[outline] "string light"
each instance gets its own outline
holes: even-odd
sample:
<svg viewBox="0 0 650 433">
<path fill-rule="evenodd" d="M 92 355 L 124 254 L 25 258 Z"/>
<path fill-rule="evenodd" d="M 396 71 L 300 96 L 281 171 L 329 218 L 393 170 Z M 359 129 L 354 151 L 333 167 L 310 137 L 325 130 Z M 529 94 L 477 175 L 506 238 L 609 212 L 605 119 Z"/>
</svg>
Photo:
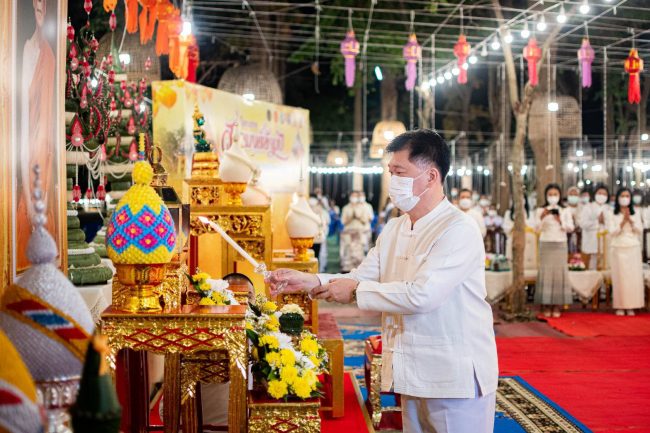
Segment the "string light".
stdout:
<svg viewBox="0 0 650 433">
<path fill-rule="evenodd" d="M 476 56 L 472 54 L 468 59 L 468 62 L 471 64 L 476 64 L 478 60 Z"/>
<path fill-rule="evenodd" d="M 376 77 L 378 81 L 382 81 L 383 79 L 383 74 L 381 69 L 379 65 L 375 66 L 374 71 Z"/>
<path fill-rule="evenodd" d="M 542 13 L 536 25 L 536 29 L 541 32 L 545 31 L 547 28 L 547 26 L 545 18 L 543 14 Z"/>
<path fill-rule="evenodd" d="M 559 109 L 559 105 L 557 102 L 553 101 L 548 103 L 548 111 L 553 112 L 557 112 Z"/>
<path fill-rule="evenodd" d="M 464 70 L 468 70 L 469 66 L 467 62 L 464 62 L 461 66 L 462 69 Z"/>
<path fill-rule="evenodd" d="M 528 21 L 525 21 L 524 23 L 524 27 L 521 32 L 521 37 L 524 39 L 528 39 L 530 35 L 530 33 L 528 25 Z"/>
<path fill-rule="evenodd" d="M 460 72 L 459 68 L 457 67 L 452 68 L 452 71 L 451 71 L 454 76 L 458 76 Z"/>
<path fill-rule="evenodd" d="M 192 23 L 188 20 L 184 20 L 182 24 L 182 30 L 180 35 L 186 37 L 191 35 L 192 33 Z"/>
<path fill-rule="evenodd" d="M 481 50 L 480 54 L 482 57 L 486 57 L 488 54 L 487 48 L 485 44 L 483 44 Z"/>
<path fill-rule="evenodd" d="M 646 141 L 650 138 L 648 133 L 644 133 L 642 134 L 641 135 L 641 139 L 642 141 Z"/>
<path fill-rule="evenodd" d="M 441 75 L 439 75 L 436 79 L 436 81 L 440 84 L 442 84 L 444 81 L 444 77 Z"/>
<path fill-rule="evenodd" d="M 431 78 L 429 81 L 429 85 L 432 87 L 435 87 L 437 84 L 437 82 L 435 78 Z"/>
<path fill-rule="evenodd" d="M 496 51 L 497 50 L 501 47 L 501 45 L 497 37 L 495 36 L 491 44 L 491 48 Z"/>
<path fill-rule="evenodd" d="M 578 157 L 582 157 L 584 154 L 583 150 L 580 149 L 576 151 L 576 156 Z"/>
<path fill-rule="evenodd" d="M 566 23 L 567 19 L 567 17 L 565 13 L 564 4 L 562 4 L 560 8 L 560 11 L 556 18 L 558 23 L 562 24 Z"/>
<path fill-rule="evenodd" d="M 590 9 L 590 7 L 588 1 L 589 0 L 584 0 L 582 4 L 580 5 L 579 9 L 580 13 L 584 14 L 588 14 Z"/>
<path fill-rule="evenodd" d="M 503 39 L 506 44 L 509 44 L 513 42 L 513 37 L 509 29 L 506 29 L 505 32 Z"/>
<path fill-rule="evenodd" d="M 448 71 L 447 70 L 444 74 L 444 77 L 446 80 L 450 80 L 452 78 L 452 74 Z"/>
</svg>

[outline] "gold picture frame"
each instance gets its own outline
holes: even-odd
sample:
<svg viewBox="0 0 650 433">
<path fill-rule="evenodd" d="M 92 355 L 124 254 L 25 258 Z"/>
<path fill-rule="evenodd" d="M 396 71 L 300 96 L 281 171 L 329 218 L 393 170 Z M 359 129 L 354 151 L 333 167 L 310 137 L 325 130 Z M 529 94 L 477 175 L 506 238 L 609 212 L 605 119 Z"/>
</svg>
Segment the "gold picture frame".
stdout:
<svg viewBox="0 0 650 433">
<path fill-rule="evenodd" d="M 0 131 L 2 166 L 0 177 L 0 217 L 7 222 L 0 230 L 2 285 L 0 292 L 28 267 L 24 255 L 31 228 L 28 209 L 31 207 L 27 192 L 31 193 L 31 166 L 35 161 L 41 164 L 43 187 L 48 205 L 49 227 L 59 249 L 58 264 L 62 270 L 67 269 L 65 137 L 64 111 L 67 14 L 67 2 L 63 0 L 38 0 L 27 2 L 12 0 L 0 3 L 0 69 L 3 79 L 0 89 Z"/>
</svg>

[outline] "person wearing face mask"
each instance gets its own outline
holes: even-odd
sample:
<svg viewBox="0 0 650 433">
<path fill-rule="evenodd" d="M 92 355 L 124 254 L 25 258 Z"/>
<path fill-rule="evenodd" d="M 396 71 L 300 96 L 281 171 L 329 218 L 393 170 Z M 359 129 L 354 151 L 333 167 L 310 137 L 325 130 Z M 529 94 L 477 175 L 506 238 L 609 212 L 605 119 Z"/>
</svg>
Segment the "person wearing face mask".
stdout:
<svg viewBox="0 0 650 433">
<path fill-rule="evenodd" d="M 471 192 L 471 197 L 473 204 L 473 206 L 477 206 L 479 203 L 480 198 L 480 194 L 478 192 L 474 191 Z"/>
<path fill-rule="evenodd" d="M 621 188 L 616 195 L 616 205 L 612 216 L 609 221 L 609 230 L 611 241 L 611 260 L 610 258 L 612 280 L 613 306 L 619 316 L 625 315 L 625 311 L 630 316 L 634 316 L 634 309 L 644 307 L 644 284 L 641 247 L 639 236 L 642 231 L 642 223 L 640 214 L 635 211 L 634 205 L 631 201 L 632 193 L 628 188 Z"/>
<path fill-rule="evenodd" d="M 485 238 L 485 246 L 486 252 L 502 255 L 505 254 L 505 247 L 506 239 L 502 227 L 503 221 L 502 217 L 498 215 L 496 208 L 491 204 L 486 215 L 483 219 L 487 232 Z"/>
<path fill-rule="evenodd" d="M 371 232 L 371 223 L 373 216 L 366 205 L 360 201 L 361 193 L 358 191 L 353 191 L 350 195 L 350 203 L 342 208 L 341 220 L 344 227 L 341 233 L 340 251 L 341 263 L 341 269 L 345 272 L 349 272 L 354 269 L 361 263 L 370 240 Z"/>
<path fill-rule="evenodd" d="M 479 210 L 473 205 L 472 198 L 472 192 L 468 189 L 462 189 L 459 194 L 459 200 L 458 205 L 459 209 L 465 213 L 475 221 L 480 231 L 483 238 L 485 238 L 487 231 L 483 216 Z"/>
<path fill-rule="evenodd" d="M 643 192 L 639 190 L 635 190 L 632 195 L 632 202 L 634 206 L 635 212 L 639 213 L 644 229 L 650 228 L 650 208 L 645 205 Z"/>
<path fill-rule="evenodd" d="M 365 193 L 361 190 L 359 198 L 359 201 L 366 209 L 367 214 L 371 216 L 371 231 L 375 228 L 377 223 L 375 214 L 374 209 L 371 204 L 367 202 Z M 372 236 L 370 235 L 367 242 L 364 247 L 364 253 L 367 253 L 369 249 Z"/>
<path fill-rule="evenodd" d="M 568 235 L 568 250 L 571 255 L 578 253 L 580 253 L 580 240 L 581 236 L 580 221 L 580 214 L 582 206 L 580 203 L 580 191 L 577 187 L 573 186 L 567 190 L 567 205 L 566 209 L 571 216 L 574 226 L 574 231 Z"/>
<path fill-rule="evenodd" d="M 375 246 L 355 271 L 345 275 L 308 274 L 288 269 L 274 270 L 269 281 L 273 292 L 280 282 L 288 284 L 284 290 L 289 292 L 305 290 L 315 297 L 343 303 L 356 302 L 360 309 L 382 312 L 382 356 L 381 391 L 392 391 L 401 395 L 403 429 L 405 433 L 432 432 L 473 433 L 492 433 L 494 428 L 495 398 L 498 376 L 497 356 L 491 307 L 486 300 L 484 261 L 485 255 L 481 234 L 472 219 L 456 208 L 444 197 L 444 181 L 450 165 L 450 149 L 441 137 L 433 130 L 419 130 L 405 133 L 395 138 L 387 148 L 391 176 L 389 194 L 395 206 L 406 213 L 400 217 L 391 219 L 380 235 Z"/>
<path fill-rule="evenodd" d="M 314 239 L 313 249 L 316 257 L 319 261 L 319 269 L 323 270 L 326 269 L 327 263 L 327 233 L 329 232 L 330 218 L 329 212 L 323 207 L 322 203 L 315 194 L 312 194 L 309 199 L 309 204 L 313 212 L 321 218 L 321 232 Z"/>
<path fill-rule="evenodd" d="M 581 240 L 581 250 L 585 265 L 590 269 L 597 269 L 597 255 L 599 252 L 599 245 L 598 236 L 606 236 L 608 221 L 611 216 L 612 210 L 608 204 L 609 192 L 606 186 L 600 185 L 596 187 L 594 195 L 594 201 L 583 206 L 580 215 L 580 220 L 582 233 Z"/>
<path fill-rule="evenodd" d="M 483 217 L 487 216 L 491 203 L 491 201 L 487 195 L 481 195 L 478 201 L 478 209 Z"/>
<path fill-rule="evenodd" d="M 546 201 L 543 207 L 537 209 L 535 214 L 536 230 L 539 234 L 539 266 L 535 294 L 535 303 L 542 305 L 542 311 L 545 317 L 560 317 L 560 312 L 563 305 L 572 303 L 572 294 L 568 276 L 567 256 L 568 258 L 567 235 L 574 230 L 573 219 L 568 210 L 562 207 L 561 200 L 561 187 L 556 184 L 548 184 L 545 190 Z"/>
</svg>

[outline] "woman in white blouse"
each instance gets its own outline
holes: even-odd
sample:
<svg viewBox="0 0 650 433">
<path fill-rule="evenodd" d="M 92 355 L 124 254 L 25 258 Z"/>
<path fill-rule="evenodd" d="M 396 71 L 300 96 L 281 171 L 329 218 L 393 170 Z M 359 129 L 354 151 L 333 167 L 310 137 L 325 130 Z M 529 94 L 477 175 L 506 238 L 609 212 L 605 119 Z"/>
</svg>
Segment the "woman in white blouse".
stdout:
<svg viewBox="0 0 650 433">
<path fill-rule="evenodd" d="M 560 312 L 563 305 L 572 303 L 571 287 L 569 282 L 567 260 L 568 256 L 567 233 L 574 231 L 573 219 L 571 215 L 561 204 L 561 190 L 558 184 L 549 184 L 545 190 L 546 203 L 535 211 L 536 232 L 540 233 L 539 242 L 539 265 L 535 295 L 535 302 L 542 305 L 542 310 L 545 317 L 560 317 Z"/>
<path fill-rule="evenodd" d="M 625 187 L 617 192 L 614 213 L 609 222 L 609 231 L 611 238 L 611 262 L 613 293 L 613 306 L 616 310 L 616 314 L 622 316 L 627 309 L 627 315 L 634 316 L 634 309 L 644 307 L 644 286 L 642 264 L 641 247 L 639 236 L 642 231 L 641 213 L 635 211 L 634 206 L 631 202 L 631 191 Z"/>
<path fill-rule="evenodd" d="M 612 208 L 608 205 L 609 193 L 607 187 L 603 185 L 596 186 L 594 197 L 594 201 L 583 206 L 579 218 L 582 232 L 581 239 L 581 251 L 583 255 L 583 260 L 588 269 L 596 269 L 596 260 L 591 259 L 599 252 L 598 245 L 598 233 L 604 233 L 607 229 L 608 222 L 611 216 Z"/>
</svg>

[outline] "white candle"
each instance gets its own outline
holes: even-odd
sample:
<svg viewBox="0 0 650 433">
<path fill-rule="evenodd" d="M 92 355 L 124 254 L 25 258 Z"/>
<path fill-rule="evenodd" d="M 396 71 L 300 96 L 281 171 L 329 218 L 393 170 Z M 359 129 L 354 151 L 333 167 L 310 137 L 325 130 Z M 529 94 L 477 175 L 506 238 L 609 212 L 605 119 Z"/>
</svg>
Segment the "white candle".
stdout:
<svg viewBox="0 0 650 433">
<path fill-rule="evenodd" d="M 256 270 L 259 266 L 258 262 L 231 238 L 219 225 L 211 221 L 207 218 L 203 216 L 198 217 L 200 221 L 212 227 L 215 231 L 219 233 L 222 238 L 227 242 L 247 261 L 248 261 Z"/>
</svg>

